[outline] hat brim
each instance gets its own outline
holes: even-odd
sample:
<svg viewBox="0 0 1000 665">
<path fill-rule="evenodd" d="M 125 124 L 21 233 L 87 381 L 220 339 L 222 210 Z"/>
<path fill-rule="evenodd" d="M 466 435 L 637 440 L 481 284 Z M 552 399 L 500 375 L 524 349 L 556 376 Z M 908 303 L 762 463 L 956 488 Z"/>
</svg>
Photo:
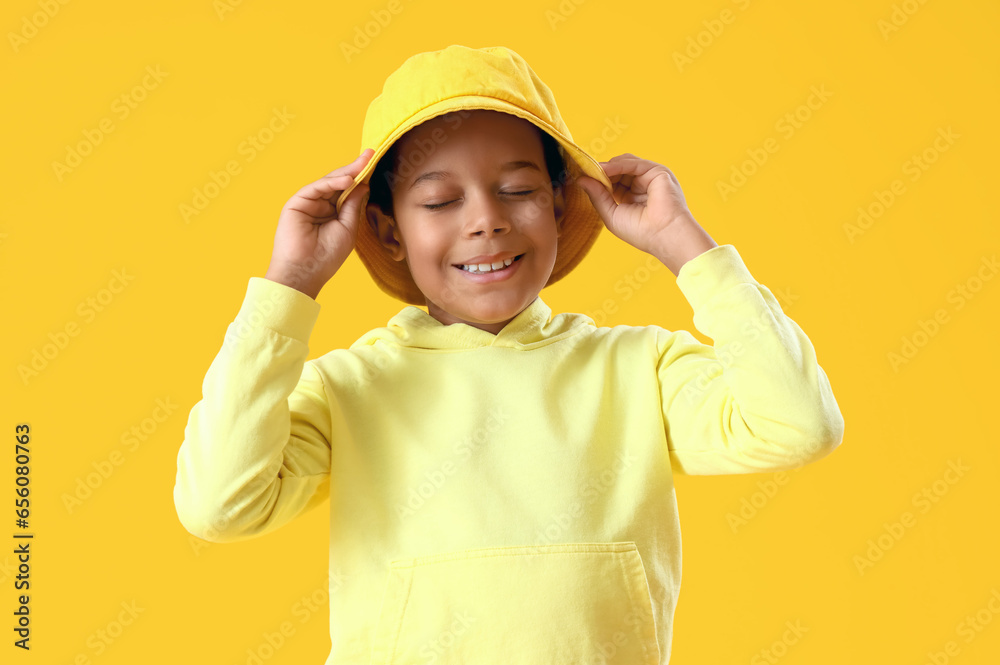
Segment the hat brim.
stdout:
<svg viewBox="0 0 1000 665">
<path fill-rule="evenodd" d="M 359 184 L 367 184 L 379 161 L 397 140 L 410 130 L 433 117 L 456 111 L 481 109 L 499 111 L 525 119 L 550 135 L 561 145 L 568 159 L 566 164 L 569 175 L 564 187 L 565 217 L 558 243 L 556 262 L 546 286 L 553 284 L 571 271 L 584 257 L 596 241 L 604 224 L 587 193 L 573 182 L 573 178 L 581 174 L 599 180 L 611 194 L 613 186 L 597 160 L 558 130 L 520 108 L 504 100 L 485 96 L 463 96 L 442 100 L 421 110 L 399 126 L 375 148 L 375 152 L 350 186 L 342 192 L 337 202 L 338 215 L 344 201 Z M 426 304 L 425 298 L 413 281 L 406 264 L 390 257 L 365 219 L 365 209 L 369 194 L 365 192 L 358 208 L 359 219 L 356 246 L 358 256 L 378 285 L 384 292 L 409 304 L 422 306 Z"/>
</svg>

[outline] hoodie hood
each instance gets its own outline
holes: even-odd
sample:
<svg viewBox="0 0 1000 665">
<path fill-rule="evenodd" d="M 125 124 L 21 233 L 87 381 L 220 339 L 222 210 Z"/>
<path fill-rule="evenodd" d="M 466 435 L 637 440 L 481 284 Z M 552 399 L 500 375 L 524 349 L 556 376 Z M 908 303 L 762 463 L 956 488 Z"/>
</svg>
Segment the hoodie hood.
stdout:
<svg viewBox="0 0 1000 665">
<path fill-rule="evenodd" d="M 539 296 L 518 314 L 496 335 L 465 323 L 443 324 L 419 307 L 408 305 L 390 319 L 385 327 L 377 328 L 366 333 L 350 347 L 373 345 L 378 341 L 404 347 L 432 350 L 449 350 L 470 349 L 489 346 L 514 348 L 525 350 L 549 344 L 582 331 L 589 326 L 594 328 L 595 322 L 586 315 L 575 313 L 563 313 L 552 316 L 551 310 Z"/>
</svg>

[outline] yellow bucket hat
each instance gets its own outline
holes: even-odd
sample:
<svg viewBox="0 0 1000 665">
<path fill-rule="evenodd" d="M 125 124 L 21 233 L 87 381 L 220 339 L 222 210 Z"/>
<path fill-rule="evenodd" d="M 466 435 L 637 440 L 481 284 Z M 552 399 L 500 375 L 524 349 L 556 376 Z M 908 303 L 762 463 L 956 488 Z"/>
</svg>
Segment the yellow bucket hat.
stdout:
<svg viewBox="0 0 1000 665">
<path fill-rule="evenodd" d="M 363 126 L 361 151 L 370 147 L 376 150 L 350 187 L 342 192 L 337 203 L 338 212 L 347 197 L 359 183 L 367 183 L 380 159 L 398 139 L 415 126 L 436 116 L 455 111 L 481 109 L 500 111 L 528 120 L 553 137 L 563 149 L 568 175 L 564 190 L 566 211 L 558 243 L 555 265 L 546 286 L 553 284 L 566 275 L 582 260 L 596 240 L 604 224 L 586 192 L 571 181 L 580 173 L 601 181 L 610 193 L 613 186 L 597 161 L 574 142 L 569 130 L 561 116 L 551 91 L 519 54 L 506 47 L 472 48 L 460 45 L 452 45 L 440 50 L 413 55 L 385 80 L 381 94 L 369 104 Z M 392 259 L 365 218 L 366 192 L 360 203 L 356 250 L 363 264 L 382 291 L 411 305 L 425 305 L 425 299 L 413 280 L 405 263 Z"/>
</svg>

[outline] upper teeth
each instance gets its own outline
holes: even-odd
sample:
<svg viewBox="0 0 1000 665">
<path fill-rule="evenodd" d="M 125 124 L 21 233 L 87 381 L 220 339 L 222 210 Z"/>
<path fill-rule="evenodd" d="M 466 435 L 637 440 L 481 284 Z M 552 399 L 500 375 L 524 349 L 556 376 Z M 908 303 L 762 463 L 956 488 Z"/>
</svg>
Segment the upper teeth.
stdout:
<svg viewBox="0 0 1000 665">
<path fill-rule="evenodd" d="M 513 257 L 502 261 L 491 263 L 493 264 L 479 264 L 461 265 L 462 269 L 471 272 L 488 272 L 500 269 L 510 265 L 514 261 Z"/>
</svg>

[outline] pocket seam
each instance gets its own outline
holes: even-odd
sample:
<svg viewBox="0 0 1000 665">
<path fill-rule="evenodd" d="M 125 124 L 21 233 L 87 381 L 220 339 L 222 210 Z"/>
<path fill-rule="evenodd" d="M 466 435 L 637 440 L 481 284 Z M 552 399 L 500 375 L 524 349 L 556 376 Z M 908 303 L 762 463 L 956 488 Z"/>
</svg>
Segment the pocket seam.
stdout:
<svg viewBox="0 0 1000 665">
<path fill-rule="evenodd" d="M 632 586 L 637 585 L 636 576 L 641 577 L 644 583 L 648 586 L 643 567 L 636 569 L 634 563 L 631 564 L 634 575 L 630 575 L 626 565 L 625 557 L 634 551 L 636 559 L 641 567 L 641 557 L 636 546 L 622 554 L 626 555 L 618 557 L 625 585 L 633 611 L 643 618 L 643 623 L 648 626 L 648 619 L 654 619 L 652 636 L 647 635 L 639 641 L 646 661 L 654 664 L 657 662 L 652 660 L 647 645 L 647 640 L 651 639 L 656 643 L 655 619 L 650 605 L 647 620 L 646 608 L 644 603 L 643 611 L 639 612 L 633 592 Z M 649 594 L 647 589 L 646 593 L 647 599 Z"/>
<path fill-rule="evenodd" d="M 389 562 L 390 569 L 403 569 L 455 560 L 480 559 L 509 556 L 571 554 L 576 554 L 588 552 L 611 554 L 620 554 L 624 552 L 637 551 L 637 547 L 634 541 L 619 541 L 611 543 L 562 543 L 538 545 L 476 548 L 457 550 L 425 556 L 393 560 Z M 475 554 L 480 551 L 484 554 Z"/>
<path fill-rule="evenodd" d="M 394 629 L 384 659 L 373 659 L 374 665 L 379 665 L 383 663 L 392 663 L 396 657 L 399 639 L 403 626 L 403 619 L 411 596 L 413 575 L 411 569 L 404 571 L 405 579 L 401 580 L 404 586 L 405 593 L 400 599 L 395 601 L 400 609 L 391 618 Z M 392 587 L 392 579 L 395 572 L 391 570 L 386 587 L 383 604 L 394 599 L 388 594 Z M 384 606 L 379 613 L 380 618 L 385 608 Z M 376 634 L 379 632 L 376 626 Z"/>
</svg>

